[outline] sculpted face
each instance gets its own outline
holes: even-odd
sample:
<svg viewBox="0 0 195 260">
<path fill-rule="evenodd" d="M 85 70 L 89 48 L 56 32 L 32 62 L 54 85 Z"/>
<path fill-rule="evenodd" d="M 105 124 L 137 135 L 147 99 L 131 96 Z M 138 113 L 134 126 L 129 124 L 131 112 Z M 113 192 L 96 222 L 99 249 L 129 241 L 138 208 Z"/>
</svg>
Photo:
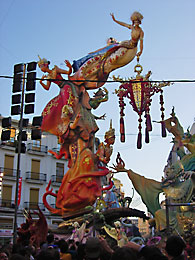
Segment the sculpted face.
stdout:
<svg viewBox="0 0 195 260">
<path fill-rule="evenodd" d="M 107 143 L 111 145 L 113 145 L 115 141 L 115 136 L 111 136 L 113 137 L 108 138 Z"/>
</svg>

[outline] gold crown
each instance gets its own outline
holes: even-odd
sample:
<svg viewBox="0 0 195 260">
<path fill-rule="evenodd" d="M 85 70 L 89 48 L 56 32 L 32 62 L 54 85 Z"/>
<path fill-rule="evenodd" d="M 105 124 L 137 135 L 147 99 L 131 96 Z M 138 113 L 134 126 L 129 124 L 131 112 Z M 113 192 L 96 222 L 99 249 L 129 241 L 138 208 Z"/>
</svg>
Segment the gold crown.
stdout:
<svg viewBox="0 0 195 260">
<path fill-rule="evenodd" d="M 105 139 L 108 139 L 114 136 L 115 136 L 115 130 L 116 129 L 112 128 L 112 118 L 110 121 L 110 128 L 105 134 Z"/>
<path fill-rule="evenodd" d="M 131 16 L 131 20 L 134 21 L 138 20 L 139 22 L 140 20 L 140 23 L 143 18 L 142 14 L 138 12 L 135 11 Z"/>
<path fill-rule="evenodd" d="M 38 62 L 38 66 L 40 67 L 44 65 L 48 65 L 50 63 L 47 59 L 43 58 L 42 60 L 38 54 L 39 61 Z"/>
</svg>

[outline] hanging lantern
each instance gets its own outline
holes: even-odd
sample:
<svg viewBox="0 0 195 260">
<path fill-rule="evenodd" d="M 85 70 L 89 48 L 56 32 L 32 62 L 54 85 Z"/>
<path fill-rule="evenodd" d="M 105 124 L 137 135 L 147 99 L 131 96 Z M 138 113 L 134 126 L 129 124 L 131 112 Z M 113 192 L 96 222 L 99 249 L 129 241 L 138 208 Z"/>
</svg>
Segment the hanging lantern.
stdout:
<svg viewBox="0 0 195 260">
<path fill-rule="evenodd" d="M 128 81 L 122 79 L 118 77 L 113 76 L 113 79 L 117 81 L 124 82 L 124 83 L 120 85 L 118 90 L 115 90 L 115 92 L 119 98 L 120 118 L 120 128 L 121 142 L 125 142 L 125 136 L 124 117 L 125 115 L 124 110 L 126 105 L 124 101 L 124 97 L 129 99 L 134 111 L 138 114 L 138 129 L 137 148 L 141 150 L 142 144 L 142 117 L 144 112 L 146 126 L 145 131 L 145 142 L 149 144 L 149 132 L 152 131 L 152 127 L 150 113 L 150 107 L 152 99 L 150 98 L 156 93 L 160 93 L 161 117 L 162 137 L 166 137 L 166 133 L 164 121 L 164 109 L 163 92 L 162 87 L 170 85 L 171 84 L 166 82 L 160 83 L 153 83 L 148 80 L 151 74 L 151 70 L 144 76 L 141 75 L 143 68 L 139 63 L 139 58 L 138 62 L 134 69 L 137 74 L 135 78 L 128 79 Z"/>
</svg>

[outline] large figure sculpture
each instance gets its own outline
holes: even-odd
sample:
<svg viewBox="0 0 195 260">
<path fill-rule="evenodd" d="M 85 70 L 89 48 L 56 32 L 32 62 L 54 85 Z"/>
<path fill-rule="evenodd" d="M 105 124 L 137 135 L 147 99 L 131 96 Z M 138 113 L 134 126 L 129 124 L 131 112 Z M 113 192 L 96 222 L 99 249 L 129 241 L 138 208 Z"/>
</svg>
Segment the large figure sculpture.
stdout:
<svg viewBox="0 0 195 260">
<path fill-rule="evenodd" d="M 191 135 L 190 133 L 184 134 L 183 128 L 181 126 L 173 111 L 170 118 L 165 121 L 166 129 L 174 135 L 173 141 L 175 146 L 173 148 L 181 160 L 175 161 L 171 158 L 165 168 L 165 176 L 161 182 L 151 179 L 146 178 L 129 169 L 130 170 L 125 169 L 123 164 L 118 164 L 113 168 L 118 172 L 127 172 L 128 176 L 131 180 L 136 190 L 140 195 L 149 212 L 153 215 L 155 219 L 156 229 L 159 231 L 166 229 L 166 211 L 161 206 L 159 202 L 159 194 L 164 192 L 171 203 L 194 203 L 195 183 L 195 135 Z M 174 229 L 181 233 L 185 233 L 186 225 L 193 225 L 195 228 L 195 214 L 193 208 L 187 207 L 178 207 L 178 206 L 170 210 L 170 226 Z"/>
<path fill-rule="evenodd" d="M 127 64 L 134 58 L 136 54 L 140 56 L 143 48 L 143 32 L 139 26 L 143 17 L 140 13 L 136 12 L 131 17 L 133 25 L 127 25 L 116 20 L 112 13 L 112 17 L 114 21 L 132 30 L 132 39 L 119 43 L 108 44 L 106 47 L 88 55 L 79 62 L 75 61 L 73 65 L 75 72 L 72 76 L 72 67 L 66 59 L 65 63 L 69 69 L 67 71 L 54 66 L 53 70 L 49 68 L 49 62 L 45 59 L 39 58 L 38 64 L 42 72 L 47 73 L 47 76 L 43 76 L 40 82 L 44 89 L 49 90 L 50 86 L 52 82 L 58 85 L 60 89 L 60 93 L 47 104 L 42 113 L 43 119 L 41 127 L 42 131 L 50 132 L 58 137 L 61 144 L 60 154 L 57 154 L 51 151 L 58 159 L 64 156 L 69 160 L 69 169 L 63 179 L 57 195 L 50 188 L 51 183 L 50 181 L 43 199 L 44 203 L 49 210 L 53 213 L 64 215 L 77 212 L 89 205 L 93 205 L 97 197 L 101 195 L 101 188 L 100 177 L 107 175 L 110 171 L 104 166 L 97 165 L 97 156 L 93 153 L 94 145 L 94 136 L 98 129 L 96 122 L 96 117 L 92 114 L 91 110 L 96 108 L 103 102 L 107 101 L 108 97 L 107 89 L 99 90 L 91 99 L 87 91 L 89 89 L 95 89 L 105 84 L 105 82 L 110 72 Z M 56 208 L 51 208 L 46 199 L 47 195 L 51 195 L 56 197 Z M 108 157 L 108 146 L 110 150 L 110 145 L 108 142 L 102 155 L 102 148 L 99 155 L 99 162 L 104 156 Z M 137 54 L 137 46 L 139 39 L 141 42 L 141 51 Z M 68 82 L 63 79 L 62 74 L 68 74 Z M 113 144 L 114 139 L 110 141 Z"/>
</svg>

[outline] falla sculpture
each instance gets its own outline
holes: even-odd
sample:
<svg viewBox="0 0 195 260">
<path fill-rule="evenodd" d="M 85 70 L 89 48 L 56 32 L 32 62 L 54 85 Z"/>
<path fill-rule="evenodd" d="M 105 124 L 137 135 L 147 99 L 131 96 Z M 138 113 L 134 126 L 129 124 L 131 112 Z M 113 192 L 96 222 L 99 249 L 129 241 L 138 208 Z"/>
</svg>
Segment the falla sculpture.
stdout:
<svg viewBox="0 0 195 260">
<path fill-rule="evenodd" d="M 121 157 L 113 168 L 118 172 L 126 172 L 135 189 L 141 197 L 148 210 L 153 216 L 154 218 L 150 220 L 151 226 L 154 226 L 158 232 L 166 230 L 166 210 L 160 203 L 159 194 L 163 192 L 172 204 L 179 205 L 171 208 L 169 214 L 169 224 L 173 232 L 178 232 L 182 235 L 186 235 L 191 232 L 195 235 L 195 214 L 194 210 L 195 202 L 194 198 L 195 192 L 195 134 L 190 134 L 189 129 L 185 134 L 184 130 L 175 114 L 174 109 L 173 109 L 170 117 L 164 121 L 166 130 L 172 134 L 173 134 L 173 147 L 168 159 L 168 162 L 164 170 L 164 175 L 161 182 L 153 179 L 149 179 L 137 173 L 130 169 L 126 170 L 124 162 Z M 171 157 L 174 152 L 177 157 L 177 160 Z"/>
<path fill-rule="evenodd" d="M 101 194 L 101 187 L 100 178 L 107 175 L 109 171 L 106 164 L 101 166 L 97 162 L 97 156 L 94 152 L 94 138 L 98 128 L 96 121 L 98 118 L 92 114 L 92 109 L 97 109 L 100 104 L 108 100 L 108 91 L 105 89 L 100 89 L 105 83 L 110 73 L 115 70 L 126 65 L 133 60 L 136 55 L 140 57 L 143 50 L 143 40 L 144 34 L 140 26 L 143 17 L 139 12 L 134 12 L 131 17 L 132 24 L 127 24 L 116 20 L 114 14 L 111 14 L 113 21 L 122 26 L 131 30 L 131 39 L 126 41 L 117 42 L 110 37 L 107 46 L 89 54 L 83 58 L 76 61 L 71 65 L 69 61 L 65 59 L 67 70 L 54 66 L 51 70 L 49 66 L 50 62 L 44 58 L 39 58 L 38 64 L 42 72 L 45 73 L 41 78 L 40 83 L 45 90 L 49 90 L 52 83 L 58 84 L 60 91 L 58 95 L 48 102 L 42 113 L 43 119 L 41 129 L 57 136 L 61 145 L 60 153 L 58 154 L 51 151 L 56 158 L 64 157 L 69 160 L 69 170 L 64 176 L 61 185 L 57 194 L 53 193 L 50 181 L 43 197 L 43 201 L 48 210 L 55 214 L 59 214 L 65 216 L 68 214 L 76 214 L 85 209 L 86 206 L 92 206 L 96 200 Z M 56 207 L 52 208 L 47 201 L 47 195 L 56 196 Z M 91 99 L 87 90 L 99 89 Z M 140 41 L 140 52 L 137 51 L 137 46 Z M 65 80 L 62 76 L 64 73 L 69 79 Z M 111 126 L 110 133 L 114 132 Z M 100 119 L 104 119 L 103 115 Z"/>
</svg>

